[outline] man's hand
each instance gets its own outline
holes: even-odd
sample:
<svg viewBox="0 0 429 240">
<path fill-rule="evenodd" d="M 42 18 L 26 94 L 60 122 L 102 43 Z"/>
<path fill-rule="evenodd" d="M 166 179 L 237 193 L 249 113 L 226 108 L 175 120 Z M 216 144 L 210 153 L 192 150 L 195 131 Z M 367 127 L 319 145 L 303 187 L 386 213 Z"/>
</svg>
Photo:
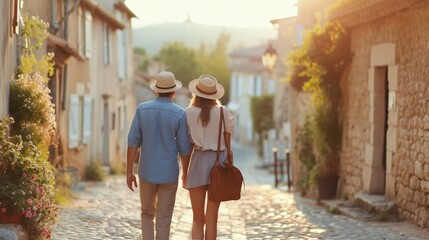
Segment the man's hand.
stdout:
<svg viewBox="0 0 429 240">
<path fill-rule="evenodd" d="M 133 182 L 134 184 L 134 185 L 137 189 L 137 181 L 135 176 L 133 172 L 133 165 L 138 156 L 138 152 L 139 148 L 133 147 L 128 147 L 127 150 L 127 184 L 128 188 L 132 191 L 134 191 L 133 186 Z"/>
<path fill-rule="evenodd" d="M 130 190 L 134 192 L 133 185 L 134 182 L 134 187 L 138 188 L 137 187 L 137 182 L 136 178 L 134 174 L 130 173 L 131 174 L 127 174 L 127 185 Z"/>
</svg>

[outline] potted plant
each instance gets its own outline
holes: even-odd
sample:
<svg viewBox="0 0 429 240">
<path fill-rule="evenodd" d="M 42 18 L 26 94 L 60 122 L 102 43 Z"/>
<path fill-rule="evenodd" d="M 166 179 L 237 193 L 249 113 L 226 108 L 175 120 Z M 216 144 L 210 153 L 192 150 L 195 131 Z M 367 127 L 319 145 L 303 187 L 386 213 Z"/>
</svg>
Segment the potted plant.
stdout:
<svg viewBox="0 0 429 240">
<path fill-rule="evenodd" d="M 14 219 L 19 222 L 29 234 L 30 239 L 50 239 L 50 227 L 55 221 L 57 210 L 53 201 L 54 189 L 54 179 L 52 167 L 48 162 L 40 157 L 40 152 L 32 142 L 23 141 L 20 136 L 9 136 L 10 126 L 13 122 L 13 118 L 3 118 L 0 122 L 0 210 L 6 218 L 18 215 L 18 219 Z"/>
<path fill-rule="evenodd" d="M 335 197 L 336 193 L 340 164 L 341 138 L 342 123 L 341 78 L 350 58 L 348 35 L 338 22 L 328 22 L 323 26 L 320 24 L 316 24 L 313 29 L 307 32 L 304 39 L 304 44 L 293 51 L 289 59 L 292 70 L 289 78 L 291 86 L 297 90 L 306 92 L 310 95 L 311 103 L 311 111 L 308 122 L 311 134 L 311 141 L 315 158 L 315 163 L 310 172 L 311 178 L 310 183 L 317 183 L 319 192 L 319 199 Z M 322 185 L 327 182 L 327 186 Z M 324 190 L 328 190 L 327 194 Z"/>
</svg>

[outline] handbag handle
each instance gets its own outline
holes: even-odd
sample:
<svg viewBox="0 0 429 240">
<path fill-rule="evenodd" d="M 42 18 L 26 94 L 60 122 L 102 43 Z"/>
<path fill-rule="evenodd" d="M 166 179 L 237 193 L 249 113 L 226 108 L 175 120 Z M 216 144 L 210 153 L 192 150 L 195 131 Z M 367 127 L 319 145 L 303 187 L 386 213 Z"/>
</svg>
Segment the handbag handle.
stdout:
<svg viewBox="0 0 429 240">
<path fill-rule="evenodd" d="M 214 165 L 218 163 L 219 159 L 220 151 L 222 127 L 222 122 L 223 124 L 224 131 L 226 131 L 225 124 L 224 114 L 223 112 L 223 108 L 221 105 L 220 110 L 220 118 L 219 125 L 218 140 L 218 144 L 216 158 Z M 227 152 L 228 151 L 227 155 L 228 163 L 227 163 L 229 166 L 233 164 L 232 161 L 229 156 L 230 146 L 230 144 L 227 144 L 227 140 L 224 133 L 224 139 Z"/>
<path fill-rule="evenodd" d="M 223 109 L 221 105 L 220 108 L 220 118 L 219 125 L 218 138 L 218 142 L 216 158 L 214 165 L 218 163 L 219 159 L 220 150 L 221 136 L 222 125 L 223 113 Z"/>
</svg>

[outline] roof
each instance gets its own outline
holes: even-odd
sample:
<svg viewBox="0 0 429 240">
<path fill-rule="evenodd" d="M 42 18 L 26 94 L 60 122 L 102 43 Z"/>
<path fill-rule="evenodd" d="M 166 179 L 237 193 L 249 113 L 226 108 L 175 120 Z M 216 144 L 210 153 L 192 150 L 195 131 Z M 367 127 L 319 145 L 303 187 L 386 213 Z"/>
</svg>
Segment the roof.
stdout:
<svg viewBox="0 0 429 240">
<path fill-rule="evenodd" d="M 69 56 L 72 56 L 78 59 L 83 59 L 83 58 L 78 52 L 76 49 L 69 45 L 69 43 L 65 40 L 56 36 L 49 34 L 47 40 L 48 45 L 57 47 L 63 51 L 63 52 Z"/>
<path fill-rule="evenodd" d="M 246 48 L 244 48 L 232 51 L 229 55 L 231 57 L 245 57 L 249 58 L 254 57 L 260 58 L 261 56 L 265 51 L 267 47 L 266 45 L 259 45 L 261 46 L 257 46 Z"/>
<path fill-rule="evenodd" d="M 93 0 L 81 0 L 82 5 L 101 17 L 105 19 L 115 28 L 120 29 L 124 29 L 126 26 L 121 22 L 117 20 L 113 13 L 112 13 L 108 10 L 99 4 L 97 1 Z"/>
<path fill-rule="evenodd" d="M 229 67 L 232 71 L 249 72 L 261 72 L 265 70 L 262 62 L 261 55 L 266 51 L 267 45 L 260 45 L 252 47 L 240 49 L 230 52 L 231 64 L 230 62 Z"/>
<path fill-rule="evenodd" d="M 124 4 L 126 3 L 120 2 L 115 4 L 115 7 L 124 12 L 126 12 L 129 18 L 133 18 L 131 17 L 137 18 L 137 16 Z"/>
</svg>

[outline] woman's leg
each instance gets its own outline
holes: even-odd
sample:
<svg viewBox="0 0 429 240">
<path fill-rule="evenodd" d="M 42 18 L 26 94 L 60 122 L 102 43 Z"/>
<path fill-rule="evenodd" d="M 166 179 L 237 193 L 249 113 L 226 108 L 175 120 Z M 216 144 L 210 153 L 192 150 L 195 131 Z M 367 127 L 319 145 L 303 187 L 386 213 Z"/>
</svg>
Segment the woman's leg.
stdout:
<svg viewBox="0 0 429 240">
<path fill-rule="evenodd" d="M 189 190 L 192 208 L 193 214 L 192 235 L 192 239 L 204 240 L 204 230 L 205 216 L 204 212 L 205 202 L 205 198 L 207 186 L 205 185 L 206 186 L 202 186 L 194 188 L 190 188 Z"/>
<path fill-rule="evenodd" d="M 216 240 L 217 234 L 218 211 L 219 210 L 220 202 L 215 202 L 208 200 L 207 204 L 206 217 L 206 229 L 205 233 L 206 237 L 205 240 Z"/>
</svg>

